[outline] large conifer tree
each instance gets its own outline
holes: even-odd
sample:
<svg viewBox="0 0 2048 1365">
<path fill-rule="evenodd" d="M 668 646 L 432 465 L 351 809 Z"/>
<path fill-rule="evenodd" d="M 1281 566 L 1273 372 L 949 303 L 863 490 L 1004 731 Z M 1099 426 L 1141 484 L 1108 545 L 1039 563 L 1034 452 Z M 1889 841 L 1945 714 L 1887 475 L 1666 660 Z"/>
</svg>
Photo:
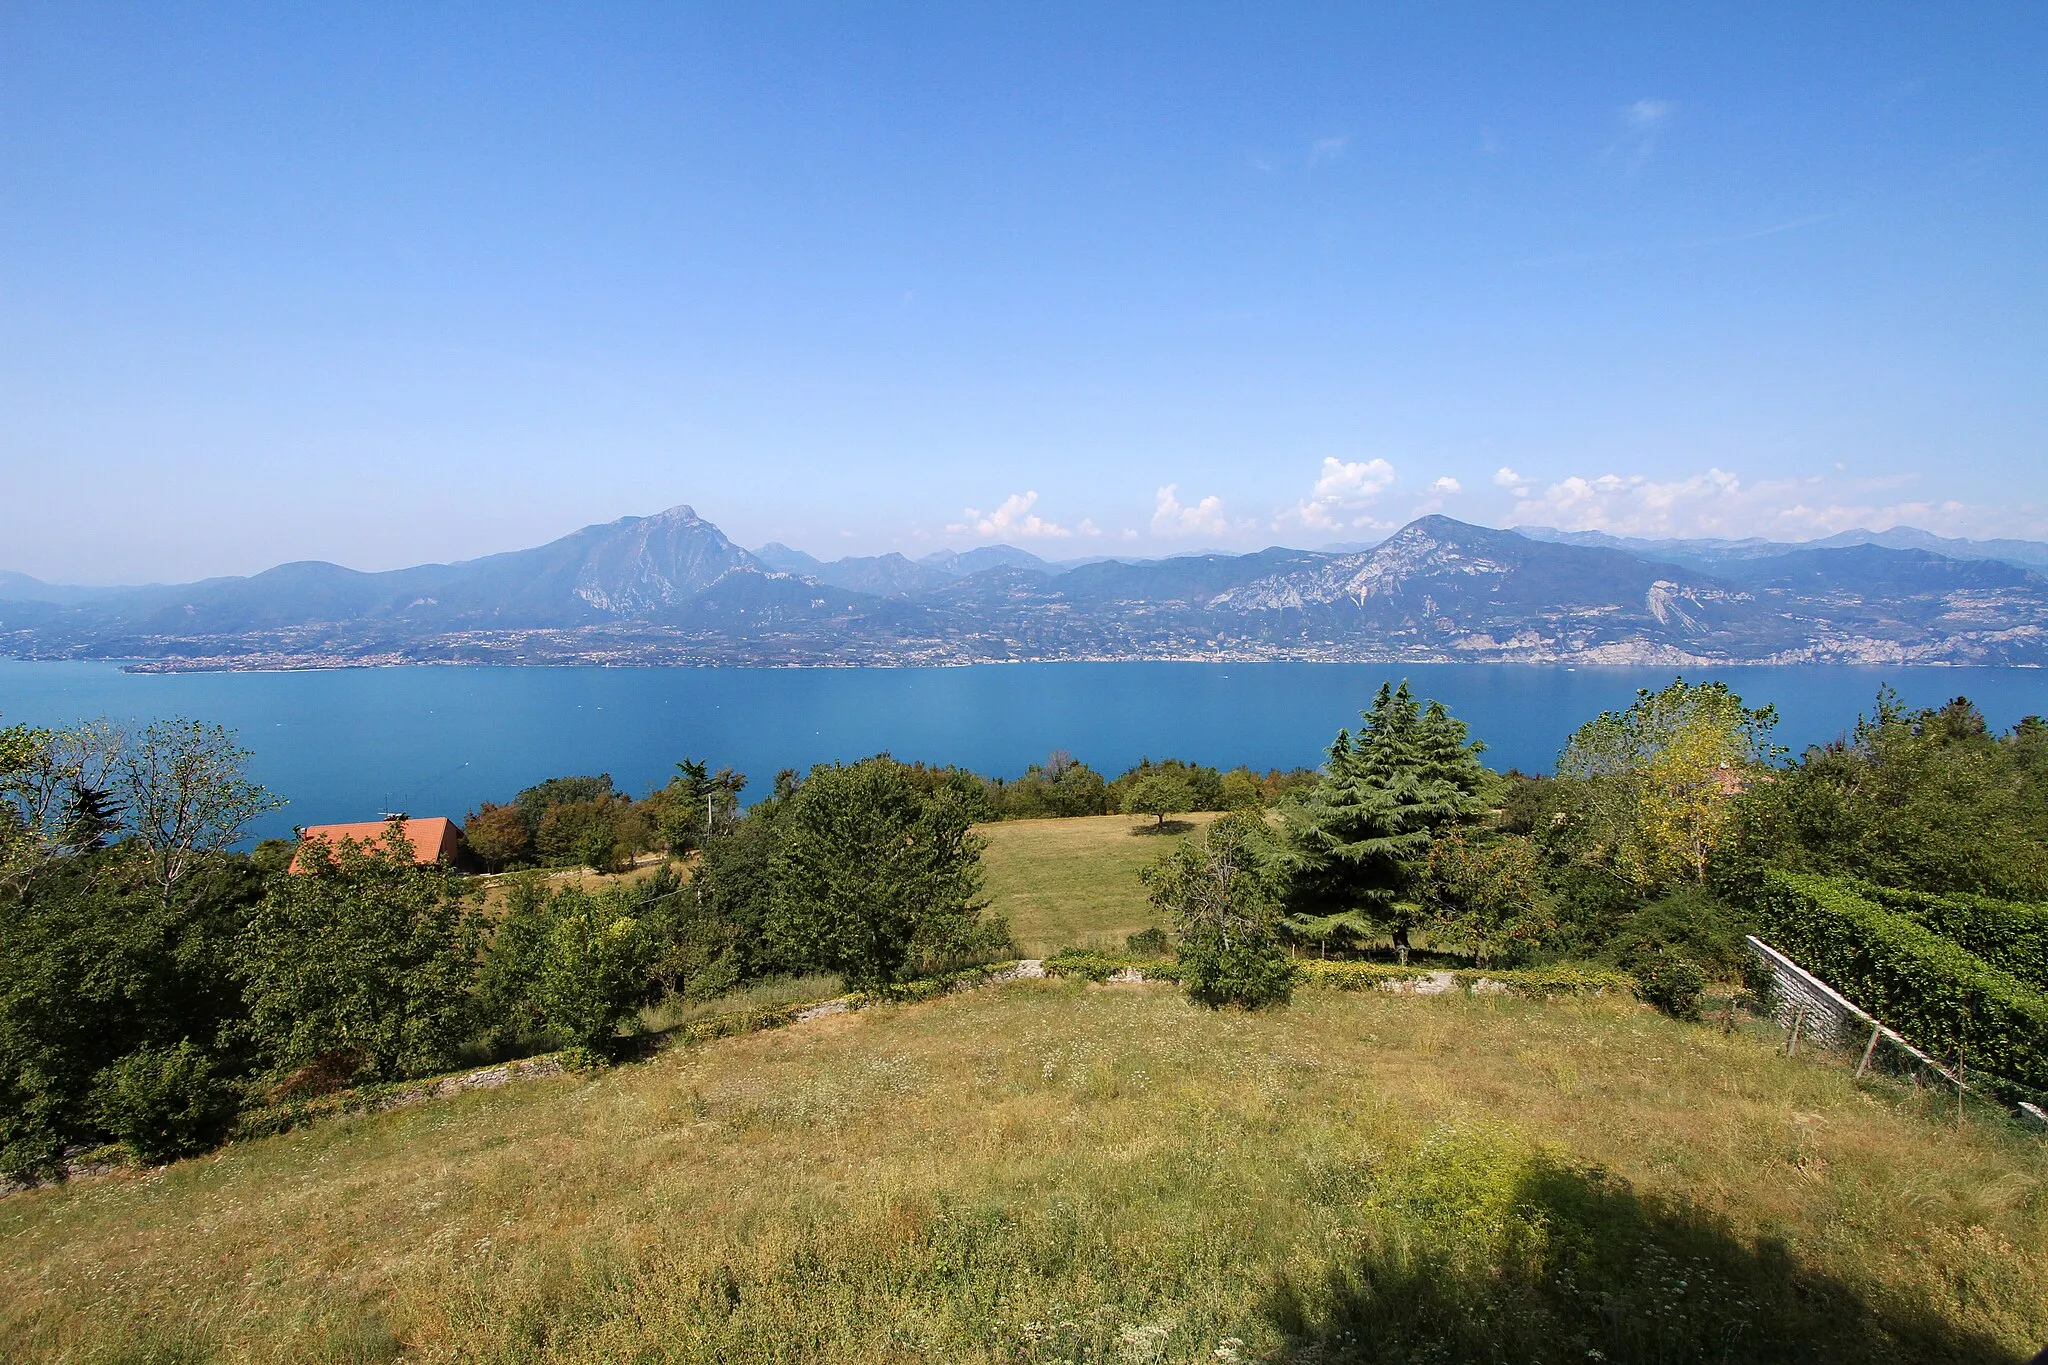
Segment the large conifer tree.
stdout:
<svg viewBox="0 0 2048 1365">
<path fill-rule="evenodd" d="M 1483 810 L 1479 795 L 1488 777 L 1477 756 L 1484 746 L 1467 738 L 1467 727 L 1436 702 L 1418 703 L 1405 681 L 1397 689 L 1383 683 L 1356 736 L 1342 729 L 1329 751 L 1323 777 L 1302 801 L 1287 810 L 1290 921 L 1297 929 L 1326 934 L 1333 925 L 1360 930 L 1372 925 L 1391 934 L 1404 962 L 1409 949 L 1408 932 L 1421 913 L 1411 891 L 1436 831 L 1472 822 Z"/>
</svg>

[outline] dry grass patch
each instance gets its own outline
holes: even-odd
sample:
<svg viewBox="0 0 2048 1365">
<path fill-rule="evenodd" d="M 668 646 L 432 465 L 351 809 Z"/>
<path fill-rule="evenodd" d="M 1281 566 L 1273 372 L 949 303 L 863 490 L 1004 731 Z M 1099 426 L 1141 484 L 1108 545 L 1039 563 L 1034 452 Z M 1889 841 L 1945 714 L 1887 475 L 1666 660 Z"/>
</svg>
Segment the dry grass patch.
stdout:
<svg viewBox="0 0 2048 1365">
<path fill-rule="evenodd" d="M 735 1039 L 591 1077 L 539 1082 L 255 1142 L 151 1175 L 101 1180 L 0 1201 L 0 1336 L 27 1360 L 732 1360 L 1588 1359 L 2018 1359 L 2048 1338 L 2048 1174 L 2039 1142 L 1979 1123 L 1960 1133 L 1906 1091 L 1853 1085 L 1841 1070 L 1778 1058 L 1764 1041 L 1679 1025 L 1629 1005 L 1315 993 L 1269 1016 L 1205 1013 L 1164 988 L 1117 989 L 1030 982 Z"/>
</svg>

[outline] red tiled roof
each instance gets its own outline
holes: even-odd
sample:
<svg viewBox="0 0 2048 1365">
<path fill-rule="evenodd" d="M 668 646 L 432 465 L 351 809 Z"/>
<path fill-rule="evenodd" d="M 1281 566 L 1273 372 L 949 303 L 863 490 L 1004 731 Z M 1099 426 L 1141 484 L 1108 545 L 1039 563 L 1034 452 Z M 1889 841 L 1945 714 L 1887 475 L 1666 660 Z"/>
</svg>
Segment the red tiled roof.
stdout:
<svg viewBox="0 0 2048 1365">
<path fill-rule="evenodd" d="M 410 818 L 403 822 L 403 832 L 412 845 L 416 862 L 431 863 L 445 858 L 452 859 L 458 850 L 462 830 L 450 819 L 443 817 Z M 303 841 L 319 840 L 332 846 L 349 839 L 364 845 L 381 844 L 389 822 L 376 821 L 342 824 L 308 826 L 303 831 Z M 292 870 L 299 870 L 298 855 L 294 854 Z"/>
</svg>

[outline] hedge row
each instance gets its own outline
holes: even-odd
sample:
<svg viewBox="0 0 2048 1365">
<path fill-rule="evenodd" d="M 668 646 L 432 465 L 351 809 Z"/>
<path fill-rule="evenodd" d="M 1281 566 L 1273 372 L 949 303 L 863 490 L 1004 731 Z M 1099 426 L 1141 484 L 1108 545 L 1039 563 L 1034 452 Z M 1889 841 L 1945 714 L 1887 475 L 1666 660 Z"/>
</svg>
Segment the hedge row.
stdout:
<svg viewBox="0 0 2048 1365">
<path fill-rule="evenodd" d="M 2014 975 L 2038 990 L 2048 991 L 2048 905 L 2003 901 L 1967 893 L 1937 894 L 1859 883 L 1844 883 L 1857 894 L 1889 910 L 1906 914 L 1985 961 Z"/>
<path fill-rule="evenodd" d="M 1860 1006 L 1936 1056 L 1952 1058 L 1961 1044 L 1971 1071 L 1991 1073 L 2034 1089 L 2048 1089 L 2048 998 L 2006 970 L 1993 965 L 1909 915 L 1885 908 L 1842 881 L 1772 870 L 1764 874 L 1752 892 L 1753 907 L 1769 941 Z"/>
</svg>

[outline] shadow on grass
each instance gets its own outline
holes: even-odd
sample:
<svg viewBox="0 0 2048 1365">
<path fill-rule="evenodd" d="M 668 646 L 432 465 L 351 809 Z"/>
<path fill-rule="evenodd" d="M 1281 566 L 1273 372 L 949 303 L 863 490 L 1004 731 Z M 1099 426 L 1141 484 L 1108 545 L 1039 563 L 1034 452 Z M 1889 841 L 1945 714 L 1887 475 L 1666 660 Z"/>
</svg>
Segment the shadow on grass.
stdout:
<svg viewBox="0 0 2048 1365">
<path fill-rule="evenodd" d="M 1304 1362 L 1858 1362 L 1959 1362 L 2010 1365 L 2025 1358 L 1916 1304 L 1872 1302 L 1845 1283 L 1802 1266 L 1780 1243 L 1745 1244 L 1706 1218 L 1664 1210 L 1598 1174 L 1539 1167 L 1516 1188 L 1512 1226 L 1422 1225 L 1378 1240 L 1354 1260 L 1333 1266 L 1313 1283 L 1282 1277 L 1268 1292 L 1263 1312 L 1290 1345 L 1285 1359 Z"/>
<path fill-rule="evenodd" d="M 1192 831 L 1199 826 L 1194 821 L 1169 819 L 1162 822 L 1157 822 L 1134 825 L 1130 832 L 1133 836 L 1145 837 L 1178 836 Z"/>
</svg>

